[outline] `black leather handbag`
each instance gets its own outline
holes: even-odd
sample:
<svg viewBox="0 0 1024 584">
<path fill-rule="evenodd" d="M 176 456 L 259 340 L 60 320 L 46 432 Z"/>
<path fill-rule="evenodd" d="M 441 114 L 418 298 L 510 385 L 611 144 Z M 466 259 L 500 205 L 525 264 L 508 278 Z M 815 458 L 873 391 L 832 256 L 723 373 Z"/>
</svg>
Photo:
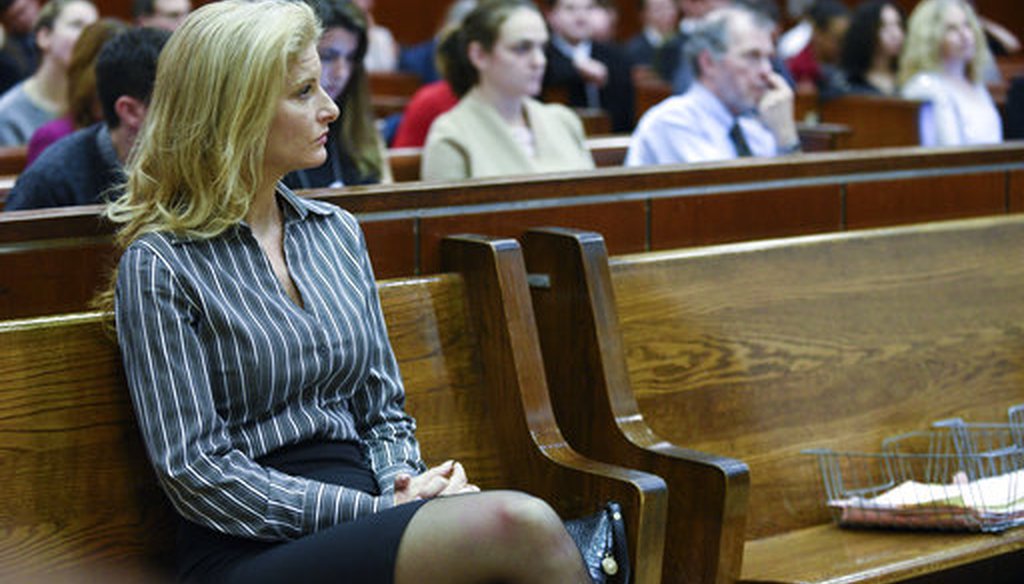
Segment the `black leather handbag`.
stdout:
<svg viewBox="0 0 1024 584">
<path fill-rule="evenodd" d="M 585 517 L 565 521 L 565 527 L 579 548 L 585 564 L 593 582 L 604 584 L 628 584 L 631 572 L 625 526 L 620 506 L 615 501 L 608 501 L 600 511 Z"/>
</svg>

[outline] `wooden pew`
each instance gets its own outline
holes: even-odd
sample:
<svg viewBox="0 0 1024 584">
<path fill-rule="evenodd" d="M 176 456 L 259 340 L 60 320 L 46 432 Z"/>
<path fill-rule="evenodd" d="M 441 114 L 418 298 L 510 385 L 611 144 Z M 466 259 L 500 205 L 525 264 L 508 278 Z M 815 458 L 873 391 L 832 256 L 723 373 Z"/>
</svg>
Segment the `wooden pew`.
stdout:
<svg viewBox="0 0 1024 584">
<path fill-rule="evenodd" d="M 422 84 L 421 79 L 416 75 L 411 73 L 395 71 L 396 72 L 368 72 L 368 80 L 371 97 L 371 104 L 375 118 L 382 119 L 394 114 L 403 112 L 411 97 Z"/>
<path fill-rule="evenodd" d="M 440 241 L 447 235 L 470 232 L 515 237 L 534 225 L 554 225 L 602 232 L 613 254 L 680 247 L 1024 211 L 1024 143 L 1006 144 L 958 149 L 888 149 L 647 168 L 602 168 L 586 173 L 563 173 L 444 182 L 419 182 L 311 191 L 304 194 L 336 204 L 354 213 L 362 224 L 378 276 L 388 277 L 437 272 L 440 267 Z M 103 282 L 115 255 L 110 242 L 113 226 L 98 218 L 99 206 L 0 213 L 0 318 L 13 318 L 83 310 L 96 287 Z"/>
<path fill-rule="evenodd" d="M 24 170 L 27 160 L 27 146 L 7 146 L 5 147 L 0 147 L 0 175 L 15 175 Z"/>
<path fill-rule="evenodd" d="M 670 502 L 665 575 L 684 571 L 686 582 L 816 583 L 893 582 L 1016 582 L 1024 565 L 1024 527 L 998 535 L 839 529 L 830 522 L 816 461 L 800 451 L 814 447 L 877 453 L 883 437 L 925 428 L 935 420 L 959 415 L 971 420 L 1003 421 L 1009 405 L 1024 402 L 1024 344 L 1019 323 L 1024 322 L 1024 264 L 1020 260 L 1024 216 L 1017 215 L 609 257 L 597 234 L 561 229 L 532 230 L 523 241 L 549 383 L 558 422 L 572 445 L 592 457 L 659 471 L 669 484 Z M 725 475 L 725 459 L 749 465 L 749 482 L 709 481 L 716 463 Z M 705 454 L 673 462 L 673 444 L 729 458 L 716 460 Z"/>
<path fill-rule="evenodd" d="M 383 281 L 379 287 L 390 336 L 405 382 L 408 410 L 417 418 L 419 439 L 425 459 L 437 463 L 449 457 L 463 461 L 471 478 L 483 488 L 518 488 L 546 498 L 566 517 L 593 512 L 603 500 L 615 499 L 624 504 L 637 583 L 653 583 L 660 579 L 666 497 L 664 483 L 657 477 L 585 459 L 565 444 L 551 414 L 520 250 L 514 240 L 489 241 L 467 236 L 445 242 L 446 273 L 431 277 Z M 6 504 L 0 510 L 0 580 L 48 581 L 69 574 L 113 574 L 127 582 L 158 581 L 168 573 L 174 537 L 172 511 L 156 485 L 139 440 L 115 342 L 105 333 L 99 313 L 0 323 L 0 481 L 4 486 Z"/>
<path fill-rule="evenodd" d="M 816 96 L 798 95 L 796 110 L 797 119 L 813 124 L 818 123 L 839 124 L 850 128 L 850 135 L 843 145 L 847 148 L 857 149 L 916 145 L 920 143 L 919 126 L 919 114 L 922 102 L 900 98 L 868 95 L 847 95 L 819 102 Z"/>
</svg>

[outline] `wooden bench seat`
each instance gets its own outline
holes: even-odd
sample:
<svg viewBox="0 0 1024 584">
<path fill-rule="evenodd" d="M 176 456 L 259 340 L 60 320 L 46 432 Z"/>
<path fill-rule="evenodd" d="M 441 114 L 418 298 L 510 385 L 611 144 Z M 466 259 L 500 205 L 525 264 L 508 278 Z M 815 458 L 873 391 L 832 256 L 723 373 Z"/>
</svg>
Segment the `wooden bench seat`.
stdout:
<svg viewBox="0 0 1024 584">
<path fill-rule="evenodd" d="M 952 416 L 991 421 L 1005 420 L 1008 405 L 1024 402 L 1024 261 L 1024 215 L 995 217 L 609 257 L 599 235 L 562 229 L 532 230 L 524 243 L 552 399 L 563 433 L 577 449 L 593 457 L 658 472 L 669 483 L 670 503 L 665 577 L 686 570 L 685 582 L 865 582 L 942 581 L 1015 582 L 1024 566 L 1024 527 L 996 535 L 847 530 L 832 525 L 816 460 L 801 451 L 817 447 L 877 453 L 882 439 Z M 716 455 L 687 455 L 673 446 Z M 681 490 L 687 502 L 676 503 Z"/>
<path fill-rule="evenodd" d="M 435 464 L 452 457 L 463 461 L 472 480 L 485 488 L 518 488 L 546 498 L 566 517 L 593 512 L 603 500 L 616 499 L 624 505 L 637 583 L 659 582 L 666 502 L 665 484 L 657 477 L 585 459 L 567 446 L 555 425 L 548 398 L 520 251 L 515 241 L 464 237 L 445 242 L 446 272 L 432 277 L 382 281 L 379 286 L 390 337 L 403 375 L 409 412 L 416 417 L 424 459 Z M 123 378 L 116 344 L 104 331 L 99 313 L 0 323 L 0 479 L 6 502 L 0 509 L 0 581 L 51 581 L 71 574 L 73 581 L 161 582 L 168 571 L 174 534 L 172 513 L 145 460 Z"/>
</svg>

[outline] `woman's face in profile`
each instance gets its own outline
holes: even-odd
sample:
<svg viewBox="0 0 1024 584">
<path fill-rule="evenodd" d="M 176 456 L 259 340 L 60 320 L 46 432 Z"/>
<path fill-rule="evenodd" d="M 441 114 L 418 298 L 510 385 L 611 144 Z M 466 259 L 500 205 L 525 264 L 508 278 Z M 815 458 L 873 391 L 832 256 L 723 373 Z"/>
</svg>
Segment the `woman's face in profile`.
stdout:
<svg viewBox="0 0 1024 584">
<path fill-rule="evenodd" d="M 904 33 L 902 19 L 898 10 L 892 4 L 887 4 L 882 9 L 879 16 L 878 35 L 878 50 L 888 57 L 896 57 L 900 55 L 903 46 L 904 38 Z"/>
<path fill-rule="evenodd" d="M 322 66 L 321 84 L 325 91 L 332 99 L 337 100 L 347 85 L 355 65 L 354 55 L 358 47 L 358 39 L 357 34 L 342 27 L 334 27 L 326 30 L 319 41 L 317 49 Z"/>
<path fill-rule="evenodd" d="M 326 145 L 329 124 L 338 117 L 339 109 L 320 85 L 321 66 L 316 47 L 310 45 L 290 67 L 282 96 L 279 100 L 267 139 L 264 163 L 265 170 L 269 176 L 278 177 L 295 170 L 317 167 L 326 160 Z"/>
<path fill-rule="evenodd" d="M 531 9 L 523 8 L 512 12 L 500 27 L 498 37 L 490 51 L 480 50 L 474 63 L 480 74 L 480 82 L 487 85 L 498 93 L 507 97 L 522 98 L 537 95 L 540 91 L 546 63 L 544 47 L 548 40 L 547 28 L 540 14 Z"/>
</svg>

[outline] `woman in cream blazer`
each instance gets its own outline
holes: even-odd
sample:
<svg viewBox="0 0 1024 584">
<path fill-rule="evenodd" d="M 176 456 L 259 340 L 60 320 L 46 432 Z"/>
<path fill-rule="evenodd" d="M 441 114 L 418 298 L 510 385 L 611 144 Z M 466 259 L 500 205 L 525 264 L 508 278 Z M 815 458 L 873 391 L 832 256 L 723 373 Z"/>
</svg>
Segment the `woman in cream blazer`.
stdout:
<svg viewBox="0 0 1024 584">
<path fill-rule="evenodd" d="M 595 165 L 585 144 L 582 123 L 571 110 L 559 104 L 542 104 L 531 97 L 539 92 L 546 64 L 544 50 L 548 35 L 544 20 L 531 2 L 523 0 L 497 0 L 483 3 L 466 16 L 461 25 L 447 34 L 438 49 L 442 68 L 454 91 L 461 96 L 460 103 L 433 123 L 423 153 L 421 173 L 423 179 L 451 179 L 590 169 Z"/>
</svg>

